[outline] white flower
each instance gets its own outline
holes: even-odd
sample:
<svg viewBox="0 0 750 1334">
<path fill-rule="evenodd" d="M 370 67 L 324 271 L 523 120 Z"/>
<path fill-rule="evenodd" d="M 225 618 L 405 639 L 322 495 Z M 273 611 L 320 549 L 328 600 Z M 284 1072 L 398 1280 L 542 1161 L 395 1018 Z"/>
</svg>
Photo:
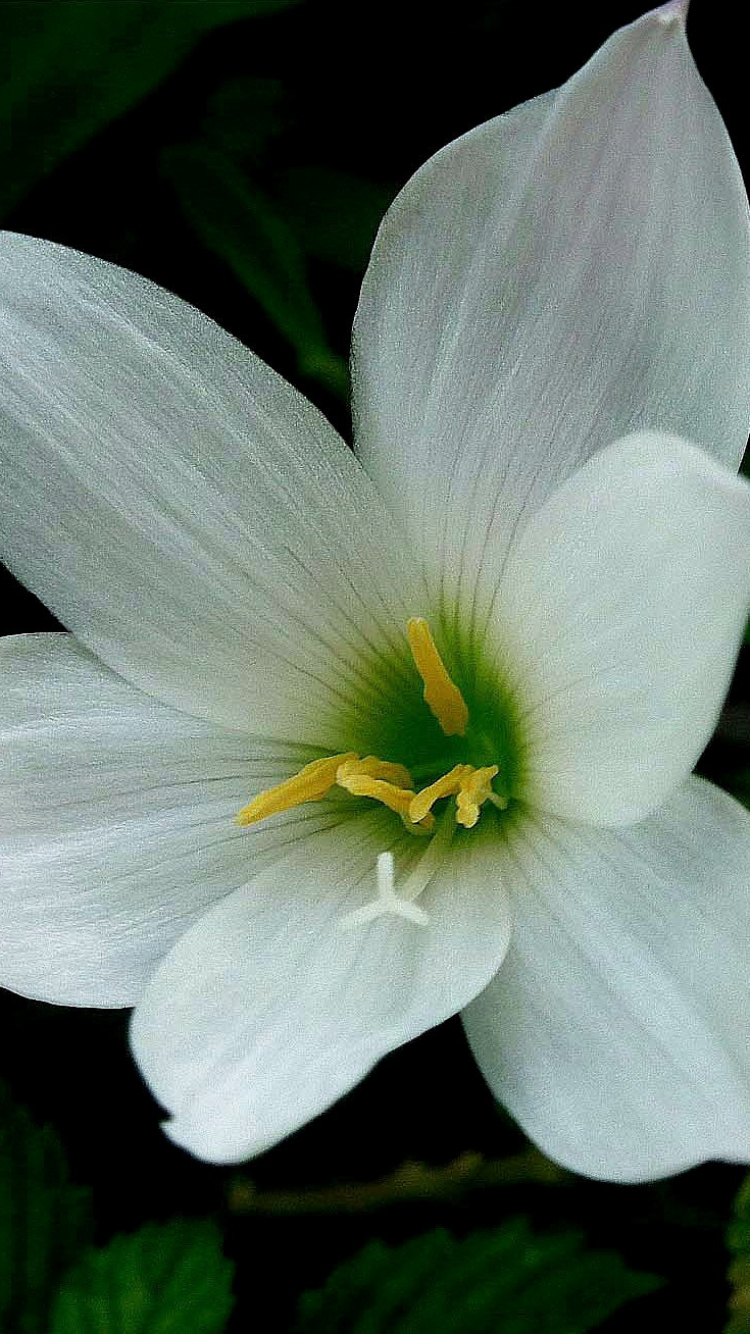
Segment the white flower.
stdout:
<svg viewBox="0 0 750 1334">
<path fill-rule="evenodd" d="M 571 82 L 448 145 L 409 182 L 384 221 L 364 284 L 354 341 L 357 460 L 313 407 L 206 318 L 137 276 L 46 242 L 7 234 L 1 243 L 3 554 L 73 633 L 10 637 L 2 643 L 2 982 L 27 995 L 69 1004 L 136 1005 L 132 1043 L 143 1073 L 172 1116 L 166 1132 L 201 1157 L 234 1162 L 273 1144 L 349 1089 L 384 1053 L 459 1010 L 489 1085 L 547 1153 L 578 1170 L 618 1180 L 659 1176 L 712 1156 L 750 1161 L 750 816 L 730 798 L 690 774 L 719 714 L 750 595 L 750 489 L 733 475 L 746 438 L 750 400 L 750 246 L 746 200 L 724 127 L 688 56 L 682 5 L 671 4 L 616 34 Z"/>
</svg>

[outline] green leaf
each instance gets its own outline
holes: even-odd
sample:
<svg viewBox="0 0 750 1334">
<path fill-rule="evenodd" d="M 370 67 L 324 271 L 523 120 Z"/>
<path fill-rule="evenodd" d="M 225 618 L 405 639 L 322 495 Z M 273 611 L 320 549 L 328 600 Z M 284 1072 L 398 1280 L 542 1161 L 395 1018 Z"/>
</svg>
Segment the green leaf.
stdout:
<svg viewBox="0 0 750 1334">
<path fill-rule="evenodd" d="M 726 1239 L 728 1248 L 733 1254 L 727 1275 L 732 1291 L 729 1301 L 729 1320 L 725 1327 L 725 1334 L 749 1334 L 750 1330 L 750 1173 L 747 1174 L 735 1200 L 733 1219 L 728 1228 Z"/>
<path fill-rule="evenodd" d="M 278 79 L 243 76 L 225 79 L 207 100 L 205 110 L 200 122 L 200 136 L 215 151 L 240 163 L 257 165 L 266 159 L 275 140 L 283 133 L 289 122 L 283 84 Z"/>
<path fill-rule="evenodd" d="M 284 213 L 306 252 L 315 258 L 361 273 L 367 263 L 378 226 L 395 193 L 395 188 L 387 188 L 339 170 L 311 166 L 290 168 L 279 174 L 276 180 L 276 191 Z"/>
<path fill-rule="evenodd" d="M 0 1328 L 19 1334 L 34 1334 L 46 1330 L 51 1299 L 66 1268 L 92 1235 L 90 1192 L 71 1184 L 61 1145 L 50 1127 L 36 1127 L 26 1111 L 14 1103 L 6 1087 L 0 1083 Z"/>
<path fill-rule="evenodd" d="M 59 1292 L 50 1327 L 50 1334 L 163 1334 L 220 1334 L 233 1307 L 232 1288 L 233 1264 L 222 1254 L 220 1230 L 209 1220 L 176 1220 L 163 1224 L 148 1224 L 133 1234 L 116 1236 L 105 1248 L 90 1248 L 77 1266 L 69 1272 Z"/>
<path fill-rule="evenodd" d="M 94 0 L 6 0 L 0 7 L 0 123 L 9 128 L 0 144 L 0 214 L 6 213 L 38 179 L 49 173 L 59 162 L 160 84 L 172 72 L 206 31 L 229 22 L 282 9 L 298 0 L 116 0 L 116 4 Z"/>
<path fill-rule="evenodd" d="M 652 1275 L 629 1270 L 616 1252 L 587 1250 L 578 1233 L 537 1234 L 532 1231 L 524 1218 L 516 1218 L 491 1231 L 477 1231 L 460 1240 L 439 1229 L 392 1248 L 375 1240 L 332 1273 L 324 1287 L 302 1295 L 298 1310 L 297 1334 L 443 1334 L 458 1330 L 463 1334 L 579 1334 L 592 1329 L 627 1301 L 653 1291 L 662 1281 Z"/>
<path fill-rule="evenodd" d="M 230 159 L 205 145 L 173 147 L 162 154 L 162 166 L 178 195 L 183 212 L 204 245 L 223 260 L 295 350 L 300 374 L 320 381 L 331 391 L 346 395 L 348 384 L 347 363 L 329 347 L 320 315 L 309 288 L 304 257 L 295 236 L 268 198 L 253 186 L 247 175 Z"/>
</svg>

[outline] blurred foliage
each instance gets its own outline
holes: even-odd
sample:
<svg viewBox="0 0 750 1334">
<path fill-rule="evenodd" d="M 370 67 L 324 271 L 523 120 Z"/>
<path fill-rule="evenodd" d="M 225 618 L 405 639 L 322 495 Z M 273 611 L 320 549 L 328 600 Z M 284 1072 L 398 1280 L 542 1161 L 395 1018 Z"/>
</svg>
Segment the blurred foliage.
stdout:
<svg viewBox="0 0 750 1334">
<path fill-rule="evenodd" d="M 233 1265 L 222 1255 L 220 1230 L 211 1221 L 175 1220 L 165 1224 L 147 1224 L 135 1234 L 115 1236 L 104 1248 L 90 1248 L 65 1278 L 54 1306 L 48 1334 L 163 1334 L 221 1334 L 233 1306 L 232 1287 Z"/>
<path fill-rule="evenodd" d="M 90 1192 L 72 1184 L 60 1142 L 50 1127 L 37 1127 L 26 1111 L 15 1104 L 4 1084 L 0 1083 L 0 1330 L 26 1334 L 45 1334 L 50 1301 L 65 1269 L 94 1233 Z"/>
<path fill-rule="evenodd" d="M 344 171 L 308 165 L 276 166 L 273 153 L 288 119 L 282 87 L 278 80 L 228 80 L 208 102 L 195 139 L 168 147 L 161 155 L 160 169 L 174 189 L 184 217 L 202 244 L 226 265 L 295 352 L 298 376 L 320 382 L 330 393 L 346 399 L 349 387 L 346 358 L 332 349 L 310 281 L 309 263 L 316 260 L 358 273 L 364 269 L 375 232 L 393 192 Z"/>
<path fill-rule="evenodd" d="M 320 1290 L 302 1295 L 296 1334 L 479 1334 L 585 1334 L 625 1303 L 660 1286 L 658 1277 L 629 1271 L 616 1253 L 586 1250 L 579 1235 L 570 1231 L 547 1235 L 532 1232 L 524 1218 L 514 1218 L 495 1230 L 473 1233 L 460 1240 L 439 1229 L 392 1248 L 374 1241 L 336 1270 Z"/>
<path fill-rule="evenodd" d="M 115 3 L 102 3 L 98 0 L 6 0 L 0 11 L 2 27 L 0 46 L 0 116 L 6 132 L 0 150 L 0 215 L 5 214 L 30 186 L 95 133 L 161 83 L 206 31 L 219 25 L 284 7 L 295 0 L 154 0 L 119 0 Z"/>
<path fill-rule="evenodd" d="M 295 230 L 310 257 L 342 266 L 358 274 L 364 272 L 378 225 L 391 201 L 393 192 L 377 184 L 342 171 L 324 167 L 298 166 L 279 174 L 277 181 L 277 194 L 290 226 Z"/>
<path fill-rule="evenodd" d="M 116 1236 L 102 1248 L 90 1244 L 94 1231 L 91 1190 L 71 1184 L 66 1157 L 57 1135 L 48 1127 L 39 1127 L 0 1082 L 0 1330 L 5 1334 L 163 1334 L 179 1334 L 189 1328 L 193 1334 L 220 1334 L 231 1311 L 233 1266 L 222 1254 L 220 1229 L 210 1220 L 174 1220 L 166 1224 L 147 1224 L 134 1234 Z"/>
<path fill-rule="evenodd" d="M 259 1214 L 274 1215 L 295 1214 L 358 1213 L 381 1209 L 398 1202 L 417 1201 L 459 1200 L 471 1191 L 523 1183 L 562 1184 L 570 1178 L 566 1170 L 550 1161 L 534 1145 L 529 1145 L 523 1152 L 490 1162 L 479 1153 L 468 1151 L 447 1163 L 436 1166 L 414 1161 L 403 1162 L 394 1171 L 379 1179 L 362 1183 L 334 1184 L 302 1192 L 285 1190 L 260 1191 L 251 1177 L 240 1172 L 232 1181 L 227 1194 L 229 1210 L 238 1215 Z"/>
<path fill-rule="evenodd" d="M 222 1234 L 214 1221 L 177 1219 L 164 1223 L 147 1223 L 134 1233 L 116 1235 L 104 1245 L 89 1245 L 93 1225 L 89 1192 L 70 1184 L 66 1159 L 57 1137 L 47 1128 L 39 1128 L 0 1085 L 0 1327 L 9 1334 L 137 1334 L 221 1334 L 233 1309 L 233 1264 L 224 1256 Z M 552 1233 L 535 1233 L 524 1218 L 511 1218 L 498 1228 L 472 1231 L 460 1240 L 441 1229 L 421 1234 L 396 1247 L 373 1241 L 333 1271 L 323 1288 L 301 1294 L 295 1325 L 298 1334 L 436 1334 L 458 1331 L 474 1334 L 585 1334 L 625 1303 L 656 1290 L 662 1280 L 629 1268 L 615 1252 L 587 1249 L 580 1234 L 569 1229 Z"/>
<path fill-rule="evenodd" d="M 318 382 L 334 397 L 345 401 L 348 393 L 347 358 L 332 347 L 307 273 L 310 258 L 356 272 L 363 268 L 375 230 L 393 191 L 335 168 L 288 162 L 281 171 L 271 160 L 271 151 L 290 123 L 283 85 L 279 80 L 231 76 L 208 94 L 194 121 L 192 137 L 164 144 L 158 159 L 158 175 L 173 189 L 178 208 L 200 245 L 226 267 L 293 352 L 300 378 Z M 122 0 L 115 4 L 76 0 L 50 4 L 43 0 L 11 0 L 0 7 L 0 116 L 6 132 L 0 144 L 0 217 L 8 214 L 41 179 L 166 80 L 207 31 L 300 3 L 296 0 Z"/>
<path fill-rule="evenodd" d="M 728 1271 L 728 1278 L 732 1291 L 728 1304 L 730 1315 L 724 1334 L 750 1334 L 750 1173 L 745 1179 L 735 1200 L 734 1215 L 727 1231 L 727 1245 L 732 1257 Z"/>
<path fill-rule="evenodd" d="M 239 165 L 204 146 L 169 149 L 164 155 L 164 172 L 175 188 L 186 216 L 203 243 L 229 265 L 237 279 L 257 302 L 296 352 L 299 374 L 320 380 L 334 392 L 346 397 L 349 388 L 346 362 L 332 351 L 327 342 L 322 320 L 308 284 L 303 250 L 291 227 L 263 192 L 252 187 Z"/>
</svg>

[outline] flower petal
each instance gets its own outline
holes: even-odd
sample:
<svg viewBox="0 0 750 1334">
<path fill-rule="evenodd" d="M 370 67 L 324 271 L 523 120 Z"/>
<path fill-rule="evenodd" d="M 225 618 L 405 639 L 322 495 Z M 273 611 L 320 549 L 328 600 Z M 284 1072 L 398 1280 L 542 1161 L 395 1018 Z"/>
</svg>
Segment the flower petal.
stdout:
<svg viewBox="0 0 750 1334">
<path fill-rule="evenodd" d="M 704 781 L 693 777 L 656 816 L 628 830 L 604 831 L 541 817 L 510 845 L 504 872 L 513 903 L 515 933 L 500 974 L 464 1014 L 470 1043 L 490 1086 L 543 1151 L 575 1171 L 607 1180 L 642 1181 L 673 1173 L 711 1158 L 750 1162 L 750 816 L 736 801 Z"/>
<path fill-rule="evenodd" d="M 156 963 L 206 908 L 244 882 L 255 870 L 283 856 L 290 842 L 341 818 L 323 805 L 291 813 L 252 833 L 235 826 L 232 819 L 247 796 L 298 768 L 301 753 L 281 743 L 259 744 L 170 710 L 116 677 L 66 634 L 15 636 L 0 641 L 0 840 L 1 984 L 33 998 L 73 1005 L 114 1006 L 132 1004 Z"/>
<path fill-rule="evenodd" d="M 201 1158 L 228 1163 L 259 1153 L 316 1115 L 361 1079 L 382 1055 L 457 1011 L 488 982 L 505 954 L 509 932 L 507 901 L 495 875 L 496 843 L 476 831 L 461 849 L 455 847 L 418 903 L 430 914 L 425 926 L 393 914 L 344 930 L 341 918 L 374 897 L 376 856 L 397 838 L 396 859 L 423 855 L 423 841 L 396 835 L 392 814 L 363 814 L 319 836 L 218 905 L 181 939 L 156 973 L 134 1015 L 132 1037 L 135 1055 L 147 1080 L 173 1116 L 166 1128 L 171 1138 Z"/>
<path fill-rule="evenodd" d="M 693 768 L 714 727 L 727 688 L 750 602 L 750 487 L 700 451 L 674 438 L 644 433 L 619 442 L 601 452 L 561 487 L 529 522 L 511 550 L 497 594 L 492 635 L 502 646 L 497 670 L 516 694 L 526 739 L 527 800 L 561 816 L 607 824 L 627 823 L 643 817 L 667 796 Z"/>
<path fill-rule="evenodd" d="M 335 432 L 311 405 L 231 337 L 183 302 L 133 274 L 58 246 L 6 233 L 0 240 L 0 324 L 2 328 L 0 466 L 4 501 L 0 525 L 0 551 L 15 573 L 101 658 L 135 684 L 169 704 L 239 730 L 346 750 L 346 721 L 341 718 L 382 699 L 383 683 L 408 670 L 403 623 L 414 610 L 408 553 L 369 480 Z M 393 661 L 390 673 L 377 663 L 383 653 Z"/>
<path fill-rule="evenodd" d="M 479 610 L 493 593 L 504 549 L 520 521 L 593 452 L 632 430 L 650 427 L 686 436 L 734 467 L 744 451 L 750 420 L 750 235 L 745 189 L 724 126 L 687 50 L 681 6 L 671 4 L 620 30 L 563 88 L 516 108 L 455 141 L 427 163 L 401 192 L 381 227 L 365 281 L 355 327 L 354 360 L 357 451 L 395 513 L 401 514 L 446 606 L 476 598 Z"/>
</svg>

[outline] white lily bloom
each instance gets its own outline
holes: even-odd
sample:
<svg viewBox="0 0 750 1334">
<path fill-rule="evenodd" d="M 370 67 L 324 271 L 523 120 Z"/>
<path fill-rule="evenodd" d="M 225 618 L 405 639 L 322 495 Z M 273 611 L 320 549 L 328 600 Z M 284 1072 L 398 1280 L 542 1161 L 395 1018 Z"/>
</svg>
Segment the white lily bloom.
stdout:
<svg viewBox="0 0 750 1334">
<path fill-rule="evenodd" d="M 363 288 L 353 343 L 357 458 L 309 403 L 208 319 L 141 278 L 59 246 L 9 234 L 0 243 L 3 483 L 0 552 L 71 631 L 3 640 L 0 715 L 2 846 L 0 982 L 24 994 L 64 1004 L 134 1005 L 133 1050 L 148 1082 L 171 1113 L 166 1133 L 200 1157 L 231 1163 L 263 1150 L 331 1104 L 390 1050 L 459 1010 L 489 1086 L 548 1155 L 583 1173 L 625 1181 L 659 1176 L 711 1157 L 750 1161 L 750 815 L 691 771 L 718 718 L 750 599 L 750 488 L 735 476 L 750 420 L 750 237 L 747 202 L 725 129 L 687 51 L 683 5 L 672 3 L 617 33 L 570 82 L 451 143 L 410 180 L 383 222 Z"/>
</svg>

